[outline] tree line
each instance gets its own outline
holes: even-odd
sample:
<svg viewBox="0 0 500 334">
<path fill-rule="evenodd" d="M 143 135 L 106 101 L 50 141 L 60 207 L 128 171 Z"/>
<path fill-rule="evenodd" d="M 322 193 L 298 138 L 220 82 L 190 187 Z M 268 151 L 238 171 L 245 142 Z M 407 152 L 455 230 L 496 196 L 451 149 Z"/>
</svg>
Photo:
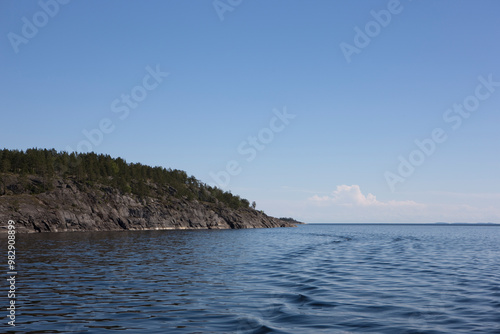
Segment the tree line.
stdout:
<svg viewBox="0 0 500 334">
<path fill-rule="evenodd" d="M 90 185 L 99 184 L 114 187 L 124 194 L 129 193 L 143 198 L 147 196 L 152 197 L 172 196 L 192 200 L 215 203 L 221 202 L 234 209 L 242 207 L 246 208 L 250 207 L 249 201 L 227 191 L 203 183 L 192 176 L 188 176 L 185 171 L 161 167 L 153 167 L 137 163 L 127 163 L 123 158 L 113 158 L 108 155 L 92 153 L 58 152 L 54 150 L 32 148 L 25 150 L 10 150 L 6 149 L 0 150 L 0 172 L 17 174 L 23 177 L 30 175 L 39 176 L 44 180 L 41 186 L 32 189 L 32 194 L 52 190 L 54 178 L 70 178 L 78 182 Z"/>
</svg>

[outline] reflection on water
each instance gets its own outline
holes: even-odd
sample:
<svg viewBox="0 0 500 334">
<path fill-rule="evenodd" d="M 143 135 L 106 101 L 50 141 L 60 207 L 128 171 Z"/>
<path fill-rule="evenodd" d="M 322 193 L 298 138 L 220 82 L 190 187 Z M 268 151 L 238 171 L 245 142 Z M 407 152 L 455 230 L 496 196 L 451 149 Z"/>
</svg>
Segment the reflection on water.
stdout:
<svg viewBox="0 0 500 334">
<path fill-rule="evenodd" d="M 311 225 L 284 229 L 181 231 L 147 231 L 43 234 L 17 235 L 18 281 L 16 331 L 37 333 L 99 332 L 114 331 L 140 333 L 342 333 L 358 332 L 379 333 L 500 333 L 500 227 L 424 226 Z M 1 247 L 6 250 L 6 238 L 2 238 Z M 5 320 L 1 328 L 8 329 Z"/>
</svg>

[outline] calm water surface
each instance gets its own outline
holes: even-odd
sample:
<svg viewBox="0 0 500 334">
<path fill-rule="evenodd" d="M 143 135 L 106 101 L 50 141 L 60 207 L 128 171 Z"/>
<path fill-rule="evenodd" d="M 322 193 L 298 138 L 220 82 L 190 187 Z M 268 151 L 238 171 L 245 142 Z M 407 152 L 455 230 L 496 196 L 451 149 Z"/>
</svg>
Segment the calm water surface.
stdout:
<svg viewBox="0 0 500 334">
<path fill-rule="evenodd" d="M 99 333 L 103 332 L 136 333 L 500 333 L 500 227 L 377 225 L 309 225 L 296 228 L 210 231 L 148 231 L 17 235 L 18 280 L 17 285 L 17 331 L 27 333 Z M 5 310 L 0 330 L 8 330 Z M 0 245 L 6 250 L 5 234 Z"/>
</svg>

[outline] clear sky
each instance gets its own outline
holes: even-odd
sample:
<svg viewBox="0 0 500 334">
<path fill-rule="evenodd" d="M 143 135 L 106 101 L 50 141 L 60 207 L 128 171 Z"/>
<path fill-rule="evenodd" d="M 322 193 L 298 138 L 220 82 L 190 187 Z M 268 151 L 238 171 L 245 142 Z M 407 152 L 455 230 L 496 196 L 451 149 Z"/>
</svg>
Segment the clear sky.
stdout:
<svg viewBox="0 0 500 334">
<path fill-rule="evenodd" d="M 136 162 L 185 170 L 204 182 L 222 187 L 258 203 L 257 207 L 274 216 L 291 216 L 309 222 L 500 222 L 500 20 L 500 1 L 486 1 L 328 1 L 265 0 L 169 1 L 23 1 L 0 1 L 0 146 L 14 150 L 35 147 L 98 152 Z"/>
</svg>

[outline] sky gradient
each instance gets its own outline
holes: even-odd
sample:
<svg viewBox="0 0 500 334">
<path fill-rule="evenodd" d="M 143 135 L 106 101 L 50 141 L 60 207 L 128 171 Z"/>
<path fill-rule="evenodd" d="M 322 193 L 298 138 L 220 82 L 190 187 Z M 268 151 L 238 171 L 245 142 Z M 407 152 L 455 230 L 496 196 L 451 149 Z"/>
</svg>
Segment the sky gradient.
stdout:
<svg viewBox="0 0 500 334">
<path fill-rule="evenodd" d="M 11 149 L 44 148 L 98 152 L 144 164 L 182 169 L 206 183 L 220 186 L 257 203 L 257 208 L 275 216 L 290 216 L 309 222 L 500 222 L 500 66 L 499 1 L 321 1 L 135 1 L 0 1 L 0 107 L 1 115 L 0 146 Z"/>
</svg>

